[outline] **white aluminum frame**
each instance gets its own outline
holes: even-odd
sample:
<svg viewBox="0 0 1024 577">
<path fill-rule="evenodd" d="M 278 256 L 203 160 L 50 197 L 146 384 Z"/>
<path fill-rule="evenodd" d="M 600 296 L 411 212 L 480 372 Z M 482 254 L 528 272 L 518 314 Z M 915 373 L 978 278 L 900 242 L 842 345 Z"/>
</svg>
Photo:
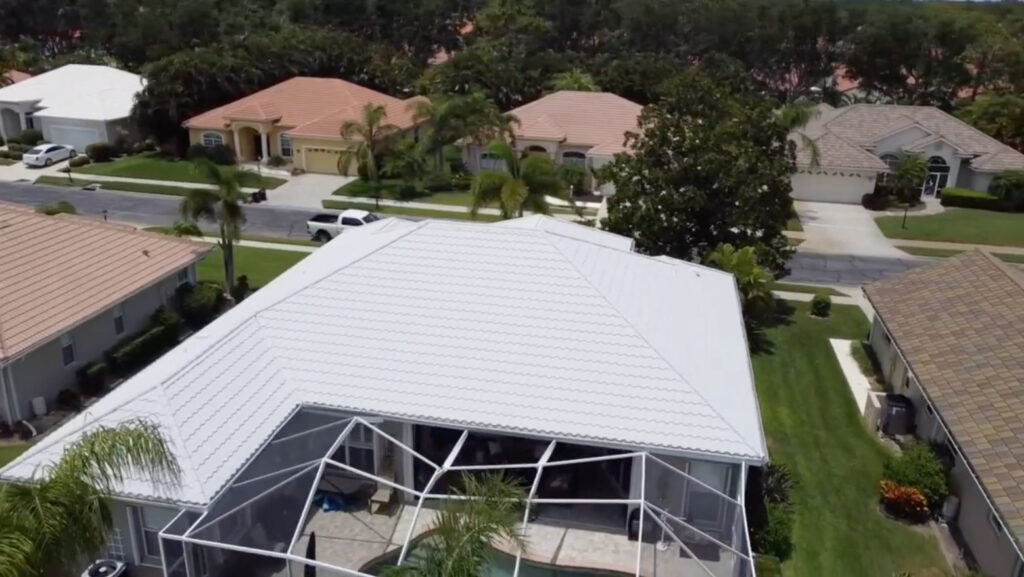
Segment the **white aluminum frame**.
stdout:
<svg viewBox="0 0 1024 577">
<path fill-rule="evenodd" d="M 278 471 L 228 485 L 228 489 L 273 475 L 280 476 L 282 481 L 209 521 L 205 512 L 180 536 L 161 532 L 159 537 L 188 544 L 266 556 L 328 569 L 356 577 L 371 577 L 354 569 L 337 566 L 321 561 L 312 561 L 294 554 L 293 550 L 301 536 L 319 484 L 329 466 L 389 487 L 416 498 L 415 510 L 401 549 L 398 565 L 405 561 L 425 499 L 454 500 L 471 498 L 466 496 L 431 493 L 438 480 L 447 472 L 522 469 L 531 468 L 537 470 L 524 503 L 526 508 L 521 528 L 526 536 L 531 508 L 536 504 L 577 504 L 632 505 L 639 509 L 639 529 L 637 543 L 635 576 L 641 577 L 644 546 L 654 548 L 654 544 L 644 543 L 644 526 L 647 519 L 653 520 L 697 565 L 706 576 L 717 577 L 683 542 L 668 523 L 667 519 L 735 556 L 736 563 L 746 563 L 747 575 L 755 577 L 747 523 L 742 501 L 712 487 L 645 451 L 557 461 L 550 460 L 559 441 L 551 440 L 537 462 L 499 465 L 453 465 L 470 434 L 470 430 L 464 430 L 441 465 L 437 464 L 372 424 L 380 419 L 353 416 L 341 418 L 330 426 L 349 421 L 327 452 L 319 459 L 283 468 Z M 195 533 L 255 502 L 315 468 L 317 472 L 287 549 L 283 552 L 248 547 L 196 538 Z M 735 531 L 739 522 L 747 543 L 730 545 L 722 541 L 735 538 L 717 539 L 679 517 L 647 501 L 648 461 L 653 460 L 660 467 L 665 468 L 685 481 L 695 483 L 738 509 L 730 525 Z M 556 499 L 536 497 L 544 469 L 596 462 L 640 458 L 640 494 L 638 498 L 600 499 Z M 333 455 L 358 425 L 365 426 L 434 469 L 422 492 L 334 460 Z M 518 577 L 523 551 L 517 551 L 513 577 Z M 287 437 L 291 438 L 320 430 L 329 425 L 324 425 Z M 742 465 L 740 480 L 746 479 L 746 466 Z M 286 471 L 293 473 L 285 477 L 280 474 Z M 243 476 L 241 470 L 235 478 Z"/>
</svg>

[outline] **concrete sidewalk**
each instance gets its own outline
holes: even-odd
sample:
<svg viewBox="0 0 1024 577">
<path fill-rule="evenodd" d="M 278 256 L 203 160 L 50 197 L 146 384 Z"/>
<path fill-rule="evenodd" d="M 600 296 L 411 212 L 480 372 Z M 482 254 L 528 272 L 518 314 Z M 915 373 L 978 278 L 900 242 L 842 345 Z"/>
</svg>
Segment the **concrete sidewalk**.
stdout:
<svg viewBox="0 0 1024 577">
<path fill-rule="evenodd" d="M 903 247 L 926 248 L 946 250 L 959 250 L 966 251 L 976 249 L 987 252 L 1006 254 L 1024 255 L 1024 247 L 1020 247 L 1000 245 L 990 245 L 963 243 L 936 241 L 929 241 L 902 239 L 889 239 L 895 247 Z"/>
<path fill-rule="evenodd" d="M 235 246 L 258 248 L 293 252 L 312 253 L 320 247 L 293 244 L 246 240 L 236 241 Z M 215 237 L 190 237 L 204 242 L 213 244 L 217 244 L 220 239 Z"/>
</svg>

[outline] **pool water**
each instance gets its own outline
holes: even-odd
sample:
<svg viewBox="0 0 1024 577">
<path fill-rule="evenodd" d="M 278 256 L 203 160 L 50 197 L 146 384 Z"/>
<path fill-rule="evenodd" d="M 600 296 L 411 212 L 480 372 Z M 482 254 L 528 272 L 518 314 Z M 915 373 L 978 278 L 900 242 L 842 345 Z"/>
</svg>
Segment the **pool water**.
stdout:
<svg viewBox="0 0 1024 577">
<path fill-rule="evenodd" d="M 523 559 L 520 566 L 519 577 L 633 577 L 633 575 L 624 573 L 581 568 L 571 568 L 535 562 Z M 491 560 L 481 577 L 513 577 L 515 564 L 515 557 L 497 550 L 492 550 Z M 372 575 L 380 575 L 386 568 L 396 565 L 402 551 L 398 549 L 369 562 L 359 570 Z M 415 564 L 417 557 L 417 547 L 422 541 L 423 537 L 411 543 L 405 564 Z"/>
</svg>

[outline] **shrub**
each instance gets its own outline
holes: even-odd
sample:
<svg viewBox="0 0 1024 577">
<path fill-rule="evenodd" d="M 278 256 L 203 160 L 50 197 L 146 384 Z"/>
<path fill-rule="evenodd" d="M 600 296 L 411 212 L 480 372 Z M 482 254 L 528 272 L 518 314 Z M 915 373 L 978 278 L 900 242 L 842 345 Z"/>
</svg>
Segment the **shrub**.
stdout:
<svg viewBox="0 0 1024 577">
<path fill-rule="evenodd" d="M 40 130 L 32 129 L 25 129 L 20 136 L 20 142 L 25 145 L 32 147 L 42 142 L 43 142 L 43 135 Z"/>
<path fill-rule="evenodd" d="M 755 560 L 755 566 L 757 577 L 783 577 L 781 561 L 777 558 L 770 555 L 756 555 Z"/>
<path fill-rule="evenodd" d="M 118 345 L 108 353 L 108 357 L 114 369 L 118 374 L 125 375 L 146 365 L 165 351 L 177 343 L 177 334 L 166 326 L 156 326 L 149 329 L 140 335 Z"/>
<path fill-rule="evenodd" d="M 87 146 L 85 152 L 89 159 L 95 162 L 108 162 L 112 160 L 116 154 L 116 151 L 113 145 L 105 142 L 97 142 Z"/>
<path fill-rule="evenodd" d="M 584 168 L 580 166 L 572 164 L 563 164 L 558 169 L 558 176 L 565 184 L 568 190 L 575 194 L 579 194 L 585 192 L 585 177 L 586 173 Z"/>
<path fill-rule="evenodd" d="M 235 154 L 233 150 L 226 145 L 222 144 L 211 146 L 205 146 L 201 143 L 191 144 L 187 151 L 186 156 L 189 160 L 206 159 L 218 165 L 231 165 L 235 164 Z"/>
<path fill-rule="evenodd" d="M 779 463 L 769 463 L 761 468 L 760 483 L 762 500 L 767 504 L 773 504 L 785 506 L 789 506 L 791 502 L 790 494 L 793 484 L 792 476 L 786 465 Z"/>
<path fill-rule="evenodd" d="M 971 208 L 990 210 L 1003 210 L 1003 202 L 996 196 L 988 193 L 966 189 L 952 188 L 948 188 L 943 190 L 940 202 L 942 206 L 950 207 Z"/>
<path fill-rule="evenodd" d="M 70 203 L 66 201 L 58 201 L 57 203 L 49 205 L 41 205 L 36 208 L 36 212 L 52 216 L 53 215 L 64 213 L 69 214 L 76 214 L 77 212 L 75 207 Z"/>
<path fill-rule="evenodd" d="M 989 188 L 992 194 L 998 196 L 1012 211 L 1024 211 L 1024 172 L 1018 171 L 1007 171 L 994 178 Z"/>
<path fill-rule="evenodd" d="M 11 152 L 26 152 L 33 147 L 28 146 L 18 143 L 12 143 L 8 145 L 8 150 Z"/>
<path fill-rule="evenodd" d="M 393 190 L 393 199 L 401 201 L 410 201 L 417 198 L 421 195 L 414 185 L 407 183 L 403 183 Z"/>
<path fill-rule="evenodd" d="M 179 290 L 178 294 L 180 311 L 185 323 L 193 329 L 200 329 L 214 319 L 219 312 L 224 301 L 224 296 L 220 286 L 212 283 L 201 283 L 197 285 L 183 285 Z"/>
<path fill-rule="evenodd" d="M 107 382 L 108 368 L 107 364 L 100 362 L 90 362 L 78 370 L 76 374 L 81 392 L 89 396 L 95 396 L 100 394 L 105 387 Z"/>
<path fill-rule="evenodd" d="M 21 144 L 22 141 L 21 141 L 20 137 L 14 136 L 7 138 L 7 142 L 8 146 L 12 145 L 13 144 Z"/>
<path fill-rule="evenodd" d="M 10 158 L 10 152 L 6 150 L 0 150 L 0 158 Z"/>
<path fill-rule="evenodd" d="M 276 154 L 271 155 L 267 161 L 267 165 L 271 167 L 281 167 L 287 165 L 287 160 L 280 155 Z"/>
<path fill-rule="evenodd" d="M 832 304 L 830 295 L 819 293 L 813 296 L 811 303 L 811 314 L 817 317 L 825 318 L 829 316 L 830 314 Z"/>
<path fill-rule="evenodd" d="M 875 211 L 885 210 L 889 204 L 889 198 L 887 195 L 879 193 L 870 193 L 862 195 L 861 204 L 865 209 Z"/>
<path fill-rule="evenodd" d="M 23 156 L 23 153 L 19 151 L 9 151 L 8 156 L 11 160 L 15 160 L 18 161 L 22 160 Z"/>
<path fill-rule="evenodd" d="M 186 152 L 186 158 L 190 160 L 207 159 L 208 157 L 208 152 L 207 147 L 200 143 L 196 143 L 189 146 Z"/>
<path fill-rule="evenodd" d="M 73 168 L 81 167 L 90 164 L 90 159 L 86 156 L 76 156 L 69 161 L 69 166 Z"/>
<path fill-rule="evenodd" d="M 56 403 L 57 407 L 66 410 L 79 411 L 82 406 L 82 397 L 80 393 L 72 389 L 62 389 L 58 394 L 56 398 Z"/>
<path fill-rule="evenodd" d="M 451 186 L 453 190 L 462 191 L 468 191 L 472 186 L 472 177 L 470 174 L 463 172 L 452 174 L 451 181 Z"/>
<path fill-rule="evenodd" d="M 150 327 L 162 327 L 169 331 L 176 339 L 180 334 L 184 323 L 182 317 L 174 311 L 164 306 L 159 306 L 150 317 Z"/>
<path fill-rule="evenodd" d="M 947 475 L 947 471 L 939 458 L 927 444 L 920 442 L 914 442 L 904 447 L 901 455 L 889 459 L 883 466 L 883 478 L 901 487 L 918 489 L 925 499 L 927 508 L 937 509 L 941 507 L 949 493 Z"/>
<path fill-rule="evenodd" d="M 882 480 L 880 486 L 880 501 L 884 509 L 891 515 L 897 518 L 913 522 L 924 522 L 929 516 L 928 500 L 918 488 L 902 486 L 889 480 Z"/>
<path fill-rule="evenodd" d="M 148 150 L 146 142 L 135 142 L 131 147 L 129 151 L 130 154 L 135 155 L 143 153 Z"/>
<path fill-rule="evenodd" d="M 423 188 L 429 192 L 439 192 L 452 190 L 453 183 L 451 178 L 446 174 L 438 172 L 434 172 L 426 176 L 423 181 Z"/>
<path fill-rule="evenodd" d="M 758 531 L 752 534 L 751 543 L 756 553 L 774 556 L 782 562 L 791 557 L 793 546 L 792 540 L 793 524 L 793 513 L 787 508 L 781 505 L 769 504 L 767 508 L 767 523 Z"/>
</svg>

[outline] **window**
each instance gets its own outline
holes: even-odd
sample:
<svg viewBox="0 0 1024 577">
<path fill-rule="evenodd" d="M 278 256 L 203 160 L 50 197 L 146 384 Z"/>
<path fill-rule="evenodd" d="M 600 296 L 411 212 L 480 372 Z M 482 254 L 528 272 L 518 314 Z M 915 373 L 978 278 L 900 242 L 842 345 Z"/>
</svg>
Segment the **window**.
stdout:
<svg viewBox="0 0 1024 577">
<path fill-rule="evenodd" d="M 341 224 L 344 226 L 362 226 L 363 222 L 357 218 L 349 217 L 342 217 Z"/>
<path fill-rule="evenodd" d="M 576 152 L 566 152 L 562 154 L 563 164 L 584 167 L 586 163 L 586 157 L 584 153 Z"/>
<path fill-rule="evenodd" d="M 290 137 L 284 134 L 280 134 L 279 141 L 280 155 L 289 158 L 293 156 L 293 150 L 292 143 Z"/>
<path fill-rule="evenodd" d="M 125 331 L 125 324 L 123 306 L 119 304 L 113 308 L 113 316 L 115 335 L 122 335 Z"/>
<path fill-rule="evenodd" d="M 356 425 L 345 439 L 344 445 L 334 454 L 334 460 L 348 465 L 359 470 L 373 474 L 375 471 L 373 445 L 373 430 L 363 425 Z"/>
<path fill-rule="evenodd" d="M 218 133 L 211 132 L 207 132 L 202 134 L 202 142 L 203 146 L 211 147 L 216 146 L 223 145 L 224 143 L 222 135 Z"/>
<path fill-rule="evenodd" d="M 121 561 L 125 561 L 124 544 L 120 529 L 115 527 L 111 531 L 110 537 L 107 546 L 106 553 L 106 557 Z"/>
<path fill-rule="evenodd" d="M 75 362 L 75 350 L 73 338 L 70 333 L 66 333 L 60 337 L 61 354 L 62 356 L 63 366 L 68 366 Z"/>
<path fill-rule="evenodd" d="M 1001 535 L 1004 531 L 1002 523 L 994 511 L 990 510 L 988 516 L 988 520 L 993 530 L 997 535 Z"/>
<path fill-rule="evenodd" d="M 177 276 L 177 282 L 179 286 L 190 282 L 189 271 L 187 267 L 178 271 Z"/>
<path fill-rule="evenodd" d="M 149 507 L 141 507 L 136 509 L 139 540 L 143 555 L 143 564 L 160 566 L 161 561 L 159 542 L 159 532 L 177 516 L 178 512 L 172 509 Z"/>
</svg>

